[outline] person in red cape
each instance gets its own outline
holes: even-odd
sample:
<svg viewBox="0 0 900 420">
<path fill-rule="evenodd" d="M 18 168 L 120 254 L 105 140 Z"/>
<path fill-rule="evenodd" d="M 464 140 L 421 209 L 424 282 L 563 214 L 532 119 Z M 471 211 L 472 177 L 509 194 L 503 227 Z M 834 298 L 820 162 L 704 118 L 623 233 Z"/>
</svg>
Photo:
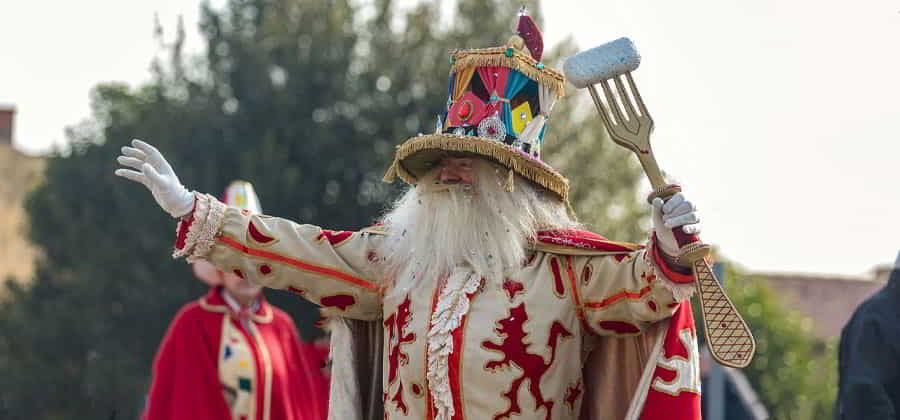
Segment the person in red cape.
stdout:
<svg viewBox="0 0 900 420">
<path fill-rule="evenodd" d="M 301 341 L 294 323 L 289 315 L 266 302 L 260 286 L 253 284 L 236 272 L 223 272 L 204 260 L 193 262 L 193 270 L 196 276 L 211 287 L 206 295 L 182 308 L 171 323 L 154 361 L 152 384 L 143 416 L 143 420 L 199 420 L 206 419 L 261 420 L 319 420 L 327 417 L 327 381 L 321 371 L 323 359 L 320 351 L 312 345 Z M 258 201 L 249 182 L 236 181 L 226 190 L 225 201 L 243 210 L 260 213 Z"/>
<path fill-rule="evenodd" d="M 533 21 L 523 13 L 516 34 L 502 47 L 452 51 L 447 104 L 432 133 L 412 137 L 398 147 L 384 180 L 399 178 L 411 185 L 375 226 L 357 231 L 330 230 L 277 217 L 247 213 L 184 186 L 158 149 L 138 139 L 122 149 L 117 175 L 145 185 L 162 208 L 179 221 L 173 256 L 208 261 L 224 271 L 236 270 L 261 285 L 286 290 L 319 305 L 331 315 L 332 375 L 329 412 L 330 419 L 542 420 L 587 419 L 695 420 L 700 418 L 700 382 L 696 332 L 688 300 L 695 288 L 690 268 L 679 263 L 675 229 L 694 235 L 700 231 L 695 206 L 680 193 L 667 200 L 652 200 L 653 228 L 646 245 L 616 242 L 582 229 L 568 206 L 569 181 L 540 158 L 550 112 L 565 90 L 565 77 L 542 62 L 542 37 Z"/>
</svg>

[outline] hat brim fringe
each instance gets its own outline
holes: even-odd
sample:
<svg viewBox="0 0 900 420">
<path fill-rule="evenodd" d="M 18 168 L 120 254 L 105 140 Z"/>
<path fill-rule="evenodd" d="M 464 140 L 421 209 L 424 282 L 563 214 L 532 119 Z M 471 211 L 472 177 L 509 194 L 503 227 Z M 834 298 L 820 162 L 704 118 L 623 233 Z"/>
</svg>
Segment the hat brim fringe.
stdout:
<svg viewBox="0 0 900 420">
<path fill-rule="evenodd" d="M 415 174 L 404 163 L 419 153 L 430 150 L 439 151 L 470 153 L 482 156 L 491 159 L 559 196 L 564 202 L 568 202 L 569 184 L 566 178 L 548 166 L 525 155 L 521 152 L 509 146 L 496 141 L 474 136 L 464 136 L 446 133 L 417 136 L 408 140 L 398 147 L 395 158 L 384 177 L 384 182 L 392 182 L 396 176 L 411 185 L 416 184 L 418 177 L 424 174 Z"/>
<path fill-rule="evenodd" d="M 528 53 L 514 48 L 511 57 L 506 55 L 507 47 L 494 47 L 489 48 L 457 51 L 454 55 L 454 62 L 451 68 L 451 75 L 461 70 L 472 67 L 499 66 L 515 69 L 543 85 L 547 86 L 556 93 L 558 97 L 563 97 L 565 93 L 565 77 L 560 73 L 547 67 L 540 69 L 534 66 L 538 63 Z"/>
</svg>

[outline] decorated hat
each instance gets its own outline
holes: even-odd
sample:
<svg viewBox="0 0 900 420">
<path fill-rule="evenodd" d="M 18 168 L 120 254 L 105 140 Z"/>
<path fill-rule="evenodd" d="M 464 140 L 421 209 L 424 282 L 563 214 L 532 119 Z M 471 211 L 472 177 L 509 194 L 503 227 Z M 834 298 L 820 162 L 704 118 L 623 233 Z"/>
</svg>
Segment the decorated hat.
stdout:
<svg viewBox="0 0 900 420">
<path fill-rule="evenodd" d="M 262 214 L 261 206 L 252 184 L 246 181 L 236 180 L 229 184 L 223 195 L 222 200 L 227 206 L 243 209 L 255 214 Z"/>
<path fill-rule="evenodd" d="M 255 214 L 261 214 L 262 212 L 259 200 L 251 183 L 246 181 L 236 180 L 229 184 L 223 193 L 222 200 L 226 205 L 248 211 Z M 221 280 L 218 269 L 206 260 L 197 260 L 192 263 L 192 269 L 195 276 L 200 280 L 210 286 L 216 286 L 220 284 Z"/>
<path fill-rule="evenodd" d="M 541 159 L 541 153 L 548 119 L 553 106 L 564 94 L 564 77 L 561 73 L 548 67 L 542 62 L 543 42 L 539 28 L 523 8 L 520 12 L 516 32 L 505 45 L 496 47 L 453 51 L 450 56 L 451 63 L 446 111 L 438 117 L 435 132 L 410 138 L 398 147 L 392 164 L 384 178 L 389 182 L 398 176 L 409 184 L 415 184 L 417 179 L 426 173 L 448 152 L 478 155 L 492 160 L 509 169 L 508 187 L 512 185 L 512 174 L 516 173 L 554 193 L 564 201 L 568 198 L 568 180 Z"/>
</svg>

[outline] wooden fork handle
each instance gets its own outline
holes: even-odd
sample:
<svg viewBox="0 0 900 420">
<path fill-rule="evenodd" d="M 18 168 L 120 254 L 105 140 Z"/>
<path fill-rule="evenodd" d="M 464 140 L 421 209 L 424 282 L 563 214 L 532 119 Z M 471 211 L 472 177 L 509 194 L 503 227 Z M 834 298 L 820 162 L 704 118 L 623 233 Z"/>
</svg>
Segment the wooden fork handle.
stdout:
<svg viewBox="0 0 900 420">
<path fill-rule="evenodd" d="M 651 186 L 655 192 L 659 191 L 664 192 L 666 187 L 670 185 L 666 181 L 651 149 L 645 150 L 632 149 L 632 150 L 638 158 L 641 165 L 650 182 Z M 680 189 L 663 197 L 664 199 L 680 191 Z M 649 139 L 645 142 L 649 145 Z"/>
</svg>

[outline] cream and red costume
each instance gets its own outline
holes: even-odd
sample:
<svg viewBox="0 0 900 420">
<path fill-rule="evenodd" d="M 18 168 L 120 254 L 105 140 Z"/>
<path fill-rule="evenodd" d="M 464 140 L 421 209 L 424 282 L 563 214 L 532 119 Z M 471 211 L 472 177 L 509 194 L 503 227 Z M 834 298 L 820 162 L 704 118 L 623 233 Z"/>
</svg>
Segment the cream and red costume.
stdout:
<svg viewBox="0 0 900 420">
<path fill-rule="evenodd" d="M 692 292 L 692 277 L 671 270 L 653 247 L 613 242 L 587 232 L 545 232 L 537 238 L 521 271 L 501 284 L 486 285 L 463 266 L 436 284 L 423 284 L 414 290 L 381 292 L 382 279 L 373 276 L 379 256 L 374 252 L 386 233 L 376 228 L 355 232 L 333 231 L 228 207 L 209 195 L 198 195 L 195 211 L 180 224 L 176 255 L 206 259 L 218 267 L 269 287 L 288 290 L 346 318 L 379 321 L 384 329 L 383 394 L 386 419 L 499 419 L 510 418 L 575 419 L 584 411 L 598 418 L 620 418 L 630 411 L 633 418 L 697 419 L 699 415 L 699 377 L 696 336 L 687 296 Z M 333 376 L 350 373 L 335 371 Z"/>
</svg>

